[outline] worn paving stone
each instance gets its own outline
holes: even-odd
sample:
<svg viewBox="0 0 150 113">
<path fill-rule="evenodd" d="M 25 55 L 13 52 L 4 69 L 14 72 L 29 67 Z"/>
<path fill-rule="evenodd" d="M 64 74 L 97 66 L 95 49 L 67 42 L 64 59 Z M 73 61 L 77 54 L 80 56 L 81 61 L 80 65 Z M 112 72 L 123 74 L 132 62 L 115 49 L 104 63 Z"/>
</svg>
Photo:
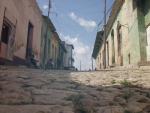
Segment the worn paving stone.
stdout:
<svg viewBox="0 0 150 113">
<path fill-rule="evenodd" d="M 48 105 L 12 105 L 14 106 L 6 105 L 0 105 L 0 113 L 73 113 L 73 109 L 69 107 L 65 107 L 63 106 L 64 107 L 57 105 L 50 105 L 52 106 Z"/>
<path fill-rule="evenodd" d="M 121 69 L 117 70 L 112 70 L 92 72 L 80 72 L 58 71 L 47 71 L 31 69 L 28 69 L 24 67 L 0 67 L 0 113 L 84 113 L 124 113 L 128 112 L 135 113 L 150 113 L 150 71 L 143 69 L 130 70 L 126 69 L 122 70 Z"/>
</svg>

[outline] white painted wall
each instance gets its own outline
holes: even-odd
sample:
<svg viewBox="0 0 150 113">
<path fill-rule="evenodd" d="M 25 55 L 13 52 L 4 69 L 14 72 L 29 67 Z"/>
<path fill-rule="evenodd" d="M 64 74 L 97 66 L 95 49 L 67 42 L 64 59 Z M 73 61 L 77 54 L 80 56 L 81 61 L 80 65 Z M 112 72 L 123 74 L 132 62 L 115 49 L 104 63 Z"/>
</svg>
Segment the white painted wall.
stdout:
<svg viewBox="0 0 150 113">
<path fill-rule="evenodd" d="M 150 26 L 148 26 L 147 31 L 147 48 L 146 46 L 147 52 L 147 61 L 150 61 Z"/>
<path fill-rule="evenodd" d="M 65 47 L 67 51 L 67 52 L 64 56 L 64 67 L 72 67 L 73 65 L 73 61 L 72 63 L 71 58 L 73 58 L 73 50 L 72 45 L 66 44 L 65 43 Z"/>
</svg>

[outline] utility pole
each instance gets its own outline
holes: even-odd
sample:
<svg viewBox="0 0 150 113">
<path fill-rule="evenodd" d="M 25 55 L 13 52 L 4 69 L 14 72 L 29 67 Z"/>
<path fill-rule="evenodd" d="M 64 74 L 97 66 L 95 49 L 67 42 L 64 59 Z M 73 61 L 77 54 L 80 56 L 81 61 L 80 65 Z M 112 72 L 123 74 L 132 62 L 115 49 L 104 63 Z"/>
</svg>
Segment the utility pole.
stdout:
<svg viewBox="0 0 150 113">
<path fill-rule="evenodd" d="M 106 15 L 107 11 L 106 13 L 107 7 L 107 0 L 104 0 L 104 60 L 103 58 L 104 62 L 104 67 L 106 70 L 106 25 L 107 23 L 106 24 L 107 18 L 107 13 Z"/>
<path fill-rule="evenodd" d="M 48 18 L 50 14 L 51 4 L 51 0 L 49 0 L 48 11 Z"/>
<path fill-rule="evenodd" d="M 82 68 L 81 66 L 82 64 L 81 63 L 81 59 L 80 62 L 80 72 Z"/>
<path fill-rule="evenodd" d="M 93 58 L 91 58 L 92 62 L 92 72 L 94 70 L 93 67 L 94 67 L 93 64 Z"/>
<path fill-rule="evenodd" d="M 46 71 L 47 58 L 48 54 L 47 56 L 48 51 L 47 53 L 48 49 L 47 50 L 48 42 L 48 23 L 46 27 L 46 32 L 44 36 L 45 36 L 44 39 L 45 39 L 44 42 L 44 68 Z M 48 7 L 48 12 L 47 16 L 49 19 L 50 14 L 51 4 L 51 0 L 49 0 Z"/>
</svg>

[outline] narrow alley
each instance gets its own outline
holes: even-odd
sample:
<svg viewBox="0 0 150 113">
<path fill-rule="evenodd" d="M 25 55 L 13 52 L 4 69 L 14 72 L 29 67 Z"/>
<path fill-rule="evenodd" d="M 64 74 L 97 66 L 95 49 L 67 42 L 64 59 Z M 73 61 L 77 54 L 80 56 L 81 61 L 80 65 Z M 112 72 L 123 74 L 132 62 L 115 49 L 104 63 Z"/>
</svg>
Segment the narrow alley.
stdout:
<svg viewBox="0 0 150 113">
<path fill-rule="evenodd" d="M 90 72 L 81 72 L 59 71 L 46 71 L 33 69 L 29 69 L 24 67 L 0 67 L 0 113 L 150 113 L 150 73 L 149 69 L 144 68 L 138 69 L 117 69 L 104 71 Z"/>
</svg>

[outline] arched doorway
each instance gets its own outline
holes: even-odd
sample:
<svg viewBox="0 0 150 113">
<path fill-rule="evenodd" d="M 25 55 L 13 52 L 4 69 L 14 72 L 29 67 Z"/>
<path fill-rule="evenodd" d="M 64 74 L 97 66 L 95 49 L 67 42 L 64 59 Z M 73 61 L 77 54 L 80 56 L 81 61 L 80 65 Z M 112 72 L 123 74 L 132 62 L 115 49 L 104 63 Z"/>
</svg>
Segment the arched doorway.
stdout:
<svg viewBox="0 0 150 113">
<path fill-rule="evenodd" d="M 116 64 L 115 63 L 115 51 L 114 38 L 114 28 L 111 33 L 111 39 L 112 45 L 111 43 L 112 47 L 112 65 Z"/>
<path fill-rule="evenodd" d="M 118 20 L 117 31 L 117 38 L 118 50 L 117 48 L 118 52 L 118 62 L 119 66 L 123 66 L 123 58 L 122 45 L 122 30 L 120 22 Z"/>
</svg>

